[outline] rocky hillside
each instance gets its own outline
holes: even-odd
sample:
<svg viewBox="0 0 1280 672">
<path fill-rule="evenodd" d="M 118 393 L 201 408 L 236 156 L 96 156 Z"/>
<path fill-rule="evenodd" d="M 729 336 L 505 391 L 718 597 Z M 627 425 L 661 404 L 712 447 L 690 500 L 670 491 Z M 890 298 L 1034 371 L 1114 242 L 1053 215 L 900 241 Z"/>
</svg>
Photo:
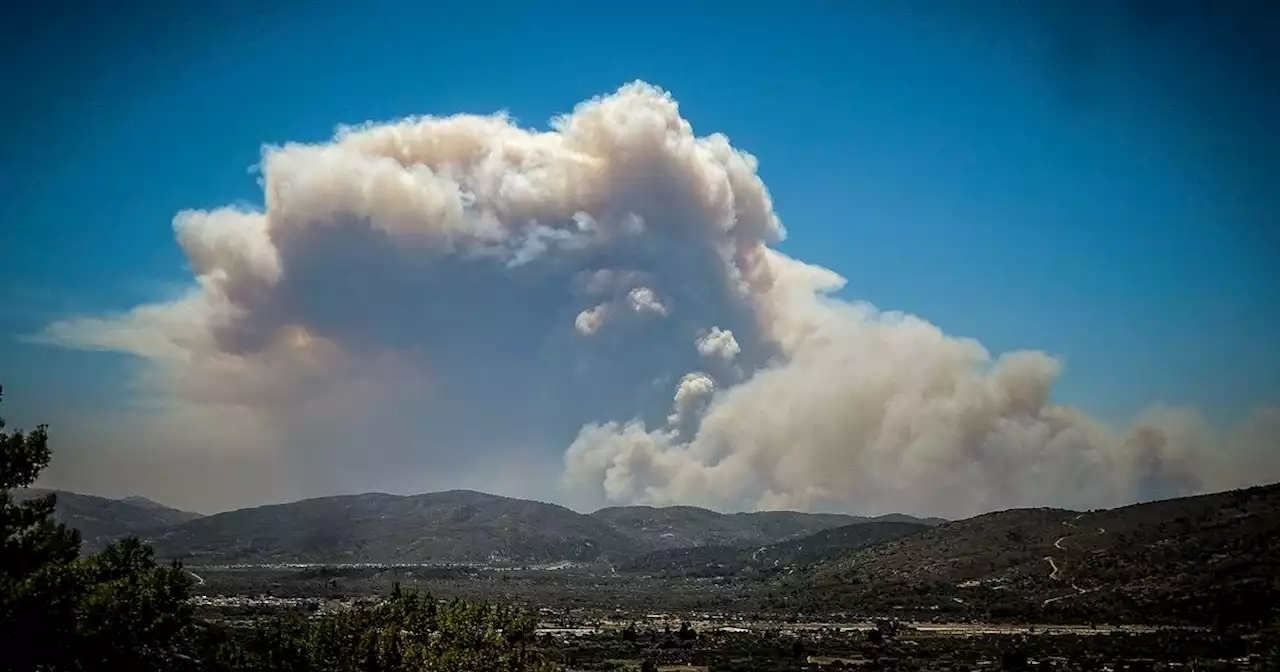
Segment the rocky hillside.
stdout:
<svg viewBox="0 0 1280 672">
<path fill-rule="evenodd" d="M 1280 484 L 1089 512 L 1043 509 L 1010 510 L 959 521 L 820 562 L 808 572 L 779 581 L 776 592 L 780 603 L 837 609 L 917 610 L 961 616 L 1037 618 L 1053 620 L 1112 619 L 1199 622 L 1207 620 L 1263 621 L 1280 616 Z"/>
<path fill-rule="evenodd" d="M 927 524 L 908 522 L 864 522 L 823 530 L 810 535 L 760 547 L 708 546 L 664 549 L 642 555 L 621 565 L 619 571 L 667 578 L 714 577 L 761 578 L 806 567 L 829 558 L 929 529 Z"/>
</svg>

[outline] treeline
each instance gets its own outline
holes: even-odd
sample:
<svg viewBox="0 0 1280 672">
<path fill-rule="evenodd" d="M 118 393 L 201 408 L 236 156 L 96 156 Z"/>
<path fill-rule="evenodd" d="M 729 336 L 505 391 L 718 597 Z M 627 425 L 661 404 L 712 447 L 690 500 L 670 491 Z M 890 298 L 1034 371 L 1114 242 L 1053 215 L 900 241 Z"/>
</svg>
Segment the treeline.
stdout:
<svg viewBox="0 0 1280 672">
<path fill-rule="evenodd" d="M 11 491 L 30 486 L 51 460 L 46 426 L 28 432 L 8 431 L 0 417 L 0 641 L 0 672 L 108 671 L 155 672 L 275 671 L 326 672 L 366 671 L 515 672 L 555 669 L 533 646 L 536 622 L 528 615 L 512 608 L 457 600 L 446 603 L 396 588 L 389 599 L 377 605 L 311 617 L 281 616 L 242 625 L 215 624 L 196 618 L 188 602 L 191 579 L 178 563 L 166 566 L 156 564 L 151 549 L 134 538 L 120 541 L 93 555 L 81 558 L 79 533 L 53 520 L 54 495 L 16 502 Z"/>
<path fill-rule="evenodd" d="M 389 599 L 375 607 L 363 607 L 317 617 L 288 616 L 269 619 L 245 628 L 205 626 L 199 641 L 201 670 L 297 670 L 333 672 L 352 670 L 530 671 L 554 669 L 534 648 L 535 621 L 523 612 L 489 604 L 454 601 L 441 605 L 429 597 L 395 590 Z"/>
</svg>

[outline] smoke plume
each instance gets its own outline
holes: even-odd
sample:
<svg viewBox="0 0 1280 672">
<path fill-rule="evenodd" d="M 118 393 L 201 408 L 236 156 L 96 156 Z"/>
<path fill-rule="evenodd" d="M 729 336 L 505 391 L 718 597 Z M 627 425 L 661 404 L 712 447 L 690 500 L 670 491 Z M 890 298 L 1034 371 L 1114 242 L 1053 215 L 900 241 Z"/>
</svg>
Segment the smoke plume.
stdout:
<svg viewBox="0 0 1280 672">
<path fill-rule="evenodd" d="M 1040 351 L 991 355 L 977 342 L 948 335 L 919 318 L 836 298 L 844 282 L 836 273 L 783 255 L 773 247 L 786 236 L 752 158 L 720 135 L 697 137 L 669 94 L 641 82 L 577 106 L 544 132 L 521 129 L 503 115 L 427 117 L 341 129 L 330 143 L 267 148 L 261 166 L 265 208 L 182 212 L 173 225 L 195 279 L 185 296 L 115 315 L 50 324 L 43 338 L 69 346 L 130 352 L 146 360 L 144 383 L 164 404 L 150 411 L 157 451 L 177 451 L 253 473 L 245 482 L 204 489 L 207 506 L 370 489 L 413 491 L 458 486 L 558 499 L 583 508 L 608 503 L 697 504 L 722 509 L 784 508 L 931 513 L 952 516 L 1015 505 L 1095 506 L 1280 478 L 1280 411 L 1264 408 L 1239 427 L 1215 433 L 1191 410 L 1155 408 L 1126 429 L 1112 429 L 1050 399 L 1060 362 Z M 210 472 L 165 473 L 187 491 Z M 207 426 L 234 435 L 235 446 L 208 440 Z"/>
</svg>

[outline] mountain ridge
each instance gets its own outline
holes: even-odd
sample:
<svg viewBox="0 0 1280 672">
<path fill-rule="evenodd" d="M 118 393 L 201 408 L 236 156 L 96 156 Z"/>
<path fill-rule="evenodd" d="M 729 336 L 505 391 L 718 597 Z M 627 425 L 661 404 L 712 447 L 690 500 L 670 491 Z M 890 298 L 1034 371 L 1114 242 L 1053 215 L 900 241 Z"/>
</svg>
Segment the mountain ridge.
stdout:
<svg viewBox="0 0 1280 672">
<path fill-rule="evenodd" d="M 594 566 L 586 571 L 681 580 L 711 578 L 760 609 L 810 613 L 891 613 L 921 617 L 1008 619 L 1083 622 L 1105 619 L 1203 624 L 1216 618 L 1260 622 L 1280 616 L 1280 484 L 1086 511 L 1042 507 L 1004 510 L 940 524 L 787 512 L 724 514 L 694 507 L 611 507 L 585 515 L 558 505 L 461 490 L 407 496 L 378 493 L 333 496 L 243 509 L 152 527 L 157 510 L 139 503 L 58 492 L 62 514 L 86 512 L 72 505 L 106 505 L 78 519 L 91 527 L 85 540 L 98 539 L 107 514 L 120 511 L 145 517 L 130 529 L 152 543 L 160 559 L 179 559 L 188 564 L 385 563 L 532 565 L 570 561 Z"/>
<path fill-rule="evenodd" d="M 797 512 L 767 512 L 724 514 L 693 507 L 644 508 L 612 507 L 586 515 L 560 505 L 460 489 L 414 495 L 370 493 L 324 497 L 246 508 L 212 515 L 159 531 L 149 538 L 159 557 L 195 564 L 289 563 L 294 562 L 345 563 L 372 562 L 531 564 L 562 562 L 616 562 L 658 549 L 682 545 L 773 543 L 859 520 L 842 514 L 812 514 Z M 664 520 L 662 529 L 651 529 L 643 522 L 655 516 Z"/>
<path fill-rule="evenodd" d="M 377 492 L 328 496 L 250 507 L 203 516 L 174 509 L 139 496 L 113 500 L 60 491 L 60 506 L 76 505 L 69 522 L 86 529 L 87 550 L 96 550 L 115 537 L 139 535 L 152 544 L 159 558 L 180 560 L 192 564 L 261 564 L 299 562 L 395 562 L 533 564 L 566 561 L 619 561 L 657 550 L 684 546 L 765 545 L 805 536 L 829 528 L 876 519 L 838 514 L 814 514 L 790 511 L 722 513 L 696 507 L 607 507 L 585 515 L 560 505 L 463 489 L 408 495 Z M 112 522 L 111 516 L 123 516 L 126 520 Z"/>
<path fill-rule="evenodd" d="M 20 501 L 51 494 L 55 496 L 54 519 L 80 531 L 83 552 L 90 553 L 100 550 L 115 540 L 127 536 L 146 536 L 153 531 L 199 518 L 202 514 L 176 509 L 142 497 L 109 498 L 56 489 L 38 488 L 25 488 L 13 491 L 15 499 Z"/>
<path fill-rule="evenodd" d="M 870 522 L 908 522 L 931 526 L 936 519 L 921 519 L 901 514 L 873 517 L 833 513 L 810 513 L 791 511 L 766 511 L 723 513 L 692 506 L 653 507 L 649 506 L 625 506 L 600 509 L 588 515 L 607 521 L 642 543 L 660 550 L 704 546 L 723 546 L 727 547 L 767 545 L 810 535 L 826 529 Z"/>
</svg>

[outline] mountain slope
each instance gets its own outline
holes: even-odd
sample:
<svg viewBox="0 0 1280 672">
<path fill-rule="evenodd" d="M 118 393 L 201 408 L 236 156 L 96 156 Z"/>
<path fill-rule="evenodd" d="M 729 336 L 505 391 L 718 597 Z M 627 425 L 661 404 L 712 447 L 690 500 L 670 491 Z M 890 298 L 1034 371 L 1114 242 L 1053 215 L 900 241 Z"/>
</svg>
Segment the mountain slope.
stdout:
<svg viewBox="0 0 1280 672">
<path fill-rule="evenodd" d="M 1280 615 L 1280 509 L 1280 484 L 1084 513 L 1053 509 L 1010 510 L 959 521 L 825 561 L 804 574 L 778 583 L 778 594 L 825 608 L 915 609 L 974 615 L 1084 620 L 1105 618 L 1202 622 L 1207 619 L 1264 620 Z"/>
<path fill-rule="evenodd" d="M 199 514 L 174 509 L 140 497 L 114 499 L 81 494 L 65 491 L 29 488 L 13 492 L 15 498 L 19 501 L 52 493 L 56 496 L 55 519 L 81 532 L 83 550 L 89 553 L 98 551 L 116 539 L 128 536 L 145 536 L 159 529 L 200 518 Z"/>
<path fill-rule="evenodd" d="M 864 522 L 823 530 L 807 536 L 759 547 L 706 546 L 664 549 L 639 556 L 619 566 L 618 571 L 673 578 L 682 577 L 738 576 L 756 578 L 813 564 L 824 559 L 930 529 L 926 524 L 903 522 Z"/>
<path fill-rule="evenodd" d="M 369 494 L 321 498 L 221 513 L 171 528 L 151 539 L 159 557 L 180 559 L 189 563 L 373 562 L 463 562 L 538 563 L 564 560 L 587 561 L 635 553 L 634 542 L 602 521 L 559 506 L 468 491 L 453 491 L 412 496 Z"/>
<path fill-rule="evenodd" d="M 735 547 L 768 545 L 785 540 L 806 536 L 823 530 L 862 522 L 903 522 L 929 524 L 942 521 L 938 519 L 918 519 L 899 514 L 870 518 L 839 514 L 816 514 L 786 511 L 776 511 L 724 514 L 696 507 L 682 506 L 663 507 L 629 506 L 607 508 L 596 511 L 590 516 L 607 522 L 642 545 L 656 549 L 668 549 L 707 546 Z"/>
<path fill-rule="evenodd" d="M 811 565 L 822 560 L 928 530 L 931 526 L 923 523 L 896 521 L 870 521 L 824 530 L 808 536 L 783 542 L 762 548 L 752 553 L 753 560 L 763 566 L 782 567 L 799 567 Z"/>
</svg>

